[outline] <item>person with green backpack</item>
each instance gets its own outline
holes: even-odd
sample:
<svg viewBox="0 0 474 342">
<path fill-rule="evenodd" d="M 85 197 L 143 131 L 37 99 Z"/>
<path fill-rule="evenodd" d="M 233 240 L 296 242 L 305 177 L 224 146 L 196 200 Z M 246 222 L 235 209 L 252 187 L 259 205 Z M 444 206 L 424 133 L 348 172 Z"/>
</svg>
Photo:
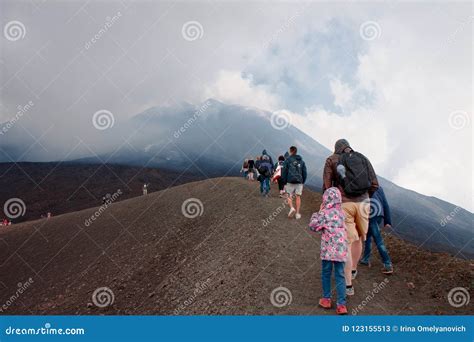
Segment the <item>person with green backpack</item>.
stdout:
<svg viewBox="0 0 474 342">
<path fill-rule="evenodd" d="M 297 154 L 297 149 L 295 146 L 291 146 L 289 150 L 289 156 L 283 163 L 281 176 L 282 180 L 285 185 L 285 190 L 288 195 L 288 204 L 290 207 L 290 211 L 288 215 L 289 219 L 295 216 L 297 220 L 301 218 L 300 210 L 301 204 L 301 197 L 304 183 L 306 182 L 307 175 L 307 171 L 305 163 L 300 155 Z M 293 197 L 295 197 L 296 209 L 293 204 Z"/>
<path fill-rule="evenodd" d="M 346 291 L 347 295 L 354 295 L 354 290 L 351 281 L 357 277 L 357 266 L 361 257 L 363 247 L 363 243 L 366 239 L 368 230 L 370 209 L 370 197 L 379 187 L 378 181 L 374 170 L 369 160 L 362 154 L 353 150 L 346 139 L 339 139 L 335 144 L 335 149 L 333 154 L 327 158 L 324 168 L 323 179 L 323 191 L 334 186 L 338 187 L 342 195 L 342 205 L 345 215 L 345 223 L 348 237 L 350 252 L 345 265 Z"/>
</svg>

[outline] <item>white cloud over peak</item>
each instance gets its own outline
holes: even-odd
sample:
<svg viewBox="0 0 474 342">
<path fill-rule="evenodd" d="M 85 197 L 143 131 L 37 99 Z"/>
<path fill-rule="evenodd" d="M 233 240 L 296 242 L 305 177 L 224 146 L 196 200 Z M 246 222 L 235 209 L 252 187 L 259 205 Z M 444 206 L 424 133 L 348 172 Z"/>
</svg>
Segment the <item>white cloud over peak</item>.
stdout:
<svg viewBox="0 0 474 342">
<path fill-rule="evenodd" d="M 246 106 L 254 107 L 266 110 L 273 111 L 280 107 L 280 100 L 268 90 L 266 86 L 262 85 L 253 86 L 251 78 L 243 78 L 241 72 L 229 70 L 221 70 L 218 74 L 214 82 L 205 87 L 203 99 L 212 98 L 228 103 L 238 104 Z"/>
</svg>

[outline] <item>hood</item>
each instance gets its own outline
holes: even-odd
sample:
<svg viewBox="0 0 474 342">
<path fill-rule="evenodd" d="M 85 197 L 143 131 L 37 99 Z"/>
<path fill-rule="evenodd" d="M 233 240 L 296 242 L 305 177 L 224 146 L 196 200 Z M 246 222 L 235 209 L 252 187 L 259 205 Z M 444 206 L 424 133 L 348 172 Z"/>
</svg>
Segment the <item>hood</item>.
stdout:
<svg viewBox="0 0 474 342">
<path fill-rule="evenodd" d="M 342 198 L 341 193 L 339 189 L 335 187 L 331 187 L 326 190 L 323 195 L 323 202 L 324 208 L 328 209 L 335 208 L 340 208 L 342 203 Z"/>
<path fill-rule="evenodd" d="M 345 139 L 338 139 L 335 144 L 335 148 L 334 153 L 339 154 L 341 154 L 344 150 L 345 149 L 349 147 L 350 149 L 350 145 L 349 142 Z"/>
</svg>

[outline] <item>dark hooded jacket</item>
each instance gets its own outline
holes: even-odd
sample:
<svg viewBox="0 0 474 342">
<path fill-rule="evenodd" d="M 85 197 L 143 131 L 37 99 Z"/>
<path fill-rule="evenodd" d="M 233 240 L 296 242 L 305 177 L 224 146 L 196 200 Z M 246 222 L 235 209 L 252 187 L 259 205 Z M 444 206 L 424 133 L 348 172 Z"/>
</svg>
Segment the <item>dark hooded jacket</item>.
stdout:
<svg viewBox="0 0 474 342">
<path fill-rule="evenodd" d="M 337 182 L 337 170 L 336 170 L 339 160 L 341 154 L 347 149 L 353 150 L 352 149 L 346 139 L 341 139 L 336 142 L 335 147 L 335 152 L 330 156 L 326 159 L 324 168 L 323 177 L 323 191 L 333 186 L 337 186 L 341 192 L 343 202 L 361 202 L 365 200 L 375 192 L 379 186 L 377 178 L 374 170 L 369 160 L 366 157 L 369 170 L 368 171 L 371 182 L 371 186 L 368 192 L 359 196 L 354 197 L 350 197 L 345 194 L 343 189 Z"/>
<path fill-rule="evenodd" d="M 383 218 L 384 222 L 384 225 L 392 225 L 391 217 L 391 213 L 389 205 L 382 187 L 379 187 L 374 193 L 371 198 L 371 205 L 370 220 L 376 220 L 379 218 Z"/>
<path fill-rule="evenodd" d="M 262 157 L 264 156 L 268 156 L 269 158 L 269 162 L 273 165 L 274 165 L 273 161 L 271 157 L 267 152 L 265 148 L 262 152 Z"/>
</svg>

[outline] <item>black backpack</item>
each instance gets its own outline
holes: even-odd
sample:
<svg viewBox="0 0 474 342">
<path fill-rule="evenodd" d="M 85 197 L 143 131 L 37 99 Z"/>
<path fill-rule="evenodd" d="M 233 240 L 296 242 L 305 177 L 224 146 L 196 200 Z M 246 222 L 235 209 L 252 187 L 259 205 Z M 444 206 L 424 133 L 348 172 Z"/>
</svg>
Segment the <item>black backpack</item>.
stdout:
<svg viewBox="0 0 474 342">
<path fill-rule="evenodd" d="M 270 176 L 270 171 L 267 166 L 268 165 L 264 165 L 263 164 L 259 165 L 258 169 L 257 169 L 259 173 L 260 174 L 266 177 Z"/>
<path fill-rule="evenodd" d="M 288 183 L 297 184 L 299 184 L 303 183 L 302 162 L 301 160 L 293 159 L 293 160 L 287 162 L 288 167 L 287 180 Z"/>
<path fill-rule="evenodd" d="M 359 196 L 367 192 L 371 186 L 371 180 L 369 174 L 369 170 L 368 161 L 365 156 L 360 153 L 353 151 L 341 154 L 339 160 L 337 167 L 337 175 L 338 183 L 343 189 L 345 194 L 352 197 Z M 341 169 L 345 170 L 345 174 L 340 172 Z"/>
</svg>

